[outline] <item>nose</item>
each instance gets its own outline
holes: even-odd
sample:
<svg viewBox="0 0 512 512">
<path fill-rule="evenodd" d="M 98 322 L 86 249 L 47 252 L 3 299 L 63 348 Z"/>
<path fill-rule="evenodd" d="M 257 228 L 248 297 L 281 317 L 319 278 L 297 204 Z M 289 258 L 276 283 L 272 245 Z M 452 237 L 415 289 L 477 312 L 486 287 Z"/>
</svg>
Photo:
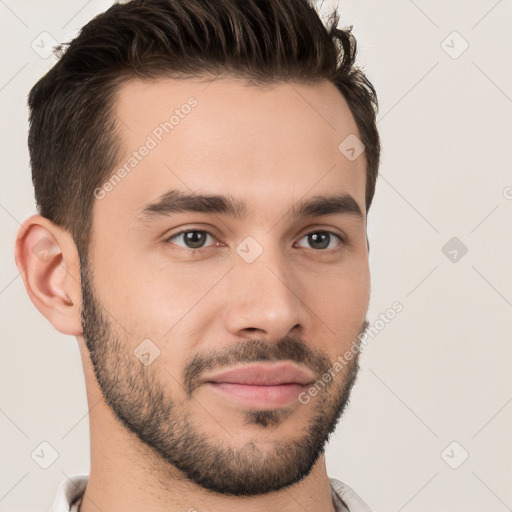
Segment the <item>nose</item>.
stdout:
<svg viewBox="0 0 512 512">
<path fill-rule="evenodd" d="M 237 258 L 234 269 L 230 273 L 228 299 L 228 303 L 225 316 L 225 325 L 229 332 L 237 337 L 250 337 L 264 340 L 270 342 L 278 341 L 286 335 L 301 335 L 308 326 L 309 317 L 300 284 L 285 256 L 279 248 L 271 249 L 267 247 L 257 259 L 251 263 L 246 262 L 243 258 Z"/>
</svg>

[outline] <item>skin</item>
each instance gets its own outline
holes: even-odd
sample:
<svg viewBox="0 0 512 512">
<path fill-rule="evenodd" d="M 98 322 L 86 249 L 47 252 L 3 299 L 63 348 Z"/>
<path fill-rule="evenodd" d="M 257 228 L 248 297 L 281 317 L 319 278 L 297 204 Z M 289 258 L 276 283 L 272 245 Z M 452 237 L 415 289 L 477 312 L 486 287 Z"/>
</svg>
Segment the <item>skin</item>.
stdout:
<svg viewBox="0 0 512 512">
<path fill-rule="evenodd" d="M 188 396 L 183 374 L 195 356 L 203 356 L 218 372 L 221 352 L 231 354 L 230 366 L 253 357 L 250 347 L 258 346 L 268 356 L 284 357 L 283 339 L 307 347 L 301 364 L 319 377 L 352 345 L 365 323 L 370 291 L 365 204 L 365 154 L 351 162 L 337 147 L 350 134 L 360 135 L 344 98 L 331 83 L 257 85 L 225 77 L 213 81 L 160 79 L 148 81 L 133 80 L 122 85 L 115 104 L 122 143 L 119 167 L 145 142 L 154 129 L 193 95 L 198 105 L 138 163 L 133 170 L 93 205 L 93 229 L 87 262 L 90 303 L 84 304 L 80 283 L 84 281 L 77 249 L 70 234 L 37 214 L 29 218 L 19 230 L 15 255 L 31 300 L 59 332 L 77 337 L 83 366 L 90 414 L 91 472 L 80 512 L 109 511 L 247 510 L 292 511 L 300 504 L 307 511 L 334 511 L 322 448 L 343 410 L 357 370 L 357 357 L 335 374 L 332 383 L 304 405 L 297 402 L 265 414 L 231 401 L 201 384 Z M 266 470 L 283 461 L 276 457 L 276 446 L 300 447 L 320 411 L 330 411 L 321 424 L 326 430 L 310 468 L 297 480 L 270 492 L 236 496 L 212 491 L 196 482 L 170 462 L 171 418 L 162 415 L 154 425 L 164 437 L 159 447 L 149 445 L 138 434 L 136 412 L 147 418 L 138 425 L 141 429 L 155 412 L 166 413 L 165 404 L 172 402 L 175 425 L 183 427 L 186 415 L 193 431 L 213 447 L 238 454 L 247 466 Z M 228 195 L 246 203 L 248 215 L 243 220 L 225 214 L 183 213 L 137 220 L 142 209 L 170 190 Z M 349 194 L 360 207 L 362 218 L 350 214 L 297 218 L 287 214 L 296 202 L 318 195 Z M 211 231 L 201 254 L 192 254 L 183 237 L 168 239 L 184 229 Z M 249 264 L 235 250 L 247 236 L 253 237 L 264 251 Z M 149 339 L 160 352 L 152 364 L 144 365 L 133 354 L 142 341 Z M 320 231 L 338 233 L 345 241 L 331 237 L 328 249 L 315 249 L 306 235 Z M 136 426 L 131 430 L 120 419 L 121 403 L 107 403 L 105 392 L 113 400 L 123 398 Z M 48 252 L 42 260 L 32 249 L 44 237 Z M 88 326 L 80 314 L 88 311 Z M 242 344 L 248 351 L 234 350 Z"/>
</svg>

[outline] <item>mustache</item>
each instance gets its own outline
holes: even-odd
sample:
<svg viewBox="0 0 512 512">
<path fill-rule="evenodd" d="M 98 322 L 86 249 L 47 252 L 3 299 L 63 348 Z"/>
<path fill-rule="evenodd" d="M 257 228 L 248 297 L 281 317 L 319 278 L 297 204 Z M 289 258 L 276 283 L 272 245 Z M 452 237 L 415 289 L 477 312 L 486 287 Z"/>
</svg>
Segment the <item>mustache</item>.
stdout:
<svg viewBox="0 0 512 512">
<path fill-rule="evenodd" d="M 234 366 L 241 363 L 291 361 L 302 364 L 312 370 L 319 379 L 332 366 L 332 362 L 324 352 L 310 347 L 301 339 L 288 336 L 275 343 L 270 343 L 263 340 L 251 340 L 247 341 L 241 340 L 229 346 L 217 351 L 210 351 L 200 354 L 196 354 L 185 367 L 183 373 L 183 382 L 188 398 L 190 398 L 195 389 L 200 385 L 200 377 L 204 372 L 218 368 Z M 360 334 L 365 331 L 369 323 L 365 320 Z"/>
</svg>

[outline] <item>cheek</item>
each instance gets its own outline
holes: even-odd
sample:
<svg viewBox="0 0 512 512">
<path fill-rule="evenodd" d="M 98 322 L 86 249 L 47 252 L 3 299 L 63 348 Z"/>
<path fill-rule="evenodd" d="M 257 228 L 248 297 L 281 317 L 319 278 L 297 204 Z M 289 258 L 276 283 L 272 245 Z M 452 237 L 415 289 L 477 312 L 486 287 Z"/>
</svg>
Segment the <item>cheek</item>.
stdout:
<svg viewBox="0 0 512 512">
<path fill-rule="evenodd" d="M 362 324 L 366 317 L 369 302 L 370 290 L 370 277 L 367 259 L 352 265 L 341 266 L 338 270 L 330 272 L 322 276 L 317 275 L 305 285 L 307 300 L 306 304 L 314 311 L 318 318 L 314 320 L 325 333 L 326 337 L 333 338 L 338 345 L 341 339 L 348 343 L 359 334 Z"/>
<path fill-rule="evenodd" d="M 230 268 L 223 265 L 209 265 L 205 262 L 194 262 L 189 265 L 177 264 L 162 264 L 158 262 L 145 263 L 141 260 L 125 264 L 127 272 L 129 266 L 138 270 L 129 277 L 127 273 L 119 273 L 112 283 L 116 288 L 117 301 L 115 307 L 120 322 L 123 321 L 132 335 L 151 337 L 164 343 L 169 343 L 177 338 L 182 339 L 185 332 L 190 336 L 190 327 L 198 324 L 192 321 L 198 314 L 202 316 L 206 308 L 211 307 L 208 298 L 208 292 L 213 289 Z"/>
</svg>

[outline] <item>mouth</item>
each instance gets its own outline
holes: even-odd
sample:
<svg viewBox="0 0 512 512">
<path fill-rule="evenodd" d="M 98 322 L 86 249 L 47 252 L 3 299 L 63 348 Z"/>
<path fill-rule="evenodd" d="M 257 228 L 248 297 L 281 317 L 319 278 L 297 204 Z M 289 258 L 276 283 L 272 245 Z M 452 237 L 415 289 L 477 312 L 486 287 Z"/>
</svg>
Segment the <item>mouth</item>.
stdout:
<svg viewBox="0 0 512 512">
<path fill-rule="evenodd" d="M 315 376 L 311 371 L 290 363 L 257 363 L 228 369 L 215 374 L 206 375 L 201 382 L 210 390 L 223 398 L 243 406 L 256 409 L 274 409 L 289 405 L 297 401 L 298 395 L 314 382 Z"/>
</svg>

